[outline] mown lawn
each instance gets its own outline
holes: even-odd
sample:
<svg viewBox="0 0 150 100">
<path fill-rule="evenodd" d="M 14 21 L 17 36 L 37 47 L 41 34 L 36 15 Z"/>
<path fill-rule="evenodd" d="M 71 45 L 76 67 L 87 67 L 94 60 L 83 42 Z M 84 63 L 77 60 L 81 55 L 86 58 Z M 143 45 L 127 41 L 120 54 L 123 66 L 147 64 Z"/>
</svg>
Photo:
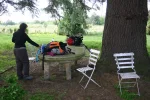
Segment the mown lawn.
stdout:
<svg viewBox="0 0 150 100">
<path fill-rule="evenodd" d="M 4 71 L 6 69 L 11 66 L 15 66 L 15 62 L 13 52 L 13 45 L 15 45 L 11 42 L 12 34 L 0 34 L 0 41 L 1 39 L 0 44 L 0 72 Z M 49 43 L 52 39 L 53 37 L 55 41 L 60 41 L 65 42 L 65 41 L 67 37 L 65 36 L 54 34 L 29 34 L 29 37 L 36 42 L 40 44 L 40 45 Z M 83 37 L 83 44 L 85 44 L 88 48 L 92 48 L 101 49 L 102 35 L 102 33 L 100 33 L 96 35 L 88 35 Z M 147 36 L 147 48 L 150 55 L 150 36 Z"/>
<path fill-rule="evenodd" d="M 12 34 L 0 34 L 0 41 L 1 39 L 0 46 L 0 72 L 2 72 L 8 68 L 12 66 L 15 66 L 15 61 L 13 53 L 13 47 L 14 45 L 11 40 L 12 38 Z M 65 42 L 67 37 L 66 36 L 62 36 L 55 34 L 29 34 L 29 37 L 40 45 L 49 43 L 52 39 L 53 37 L 55 41 L 60 41 Z M 101 45 L 101 42 L 102 38 L 101 33 L 98 35 L 86 36 L 85 35 L 83 39 L 83 43 L 89 47 L 87 48 L 95 48 L 100 49 Z"/>
</svg>

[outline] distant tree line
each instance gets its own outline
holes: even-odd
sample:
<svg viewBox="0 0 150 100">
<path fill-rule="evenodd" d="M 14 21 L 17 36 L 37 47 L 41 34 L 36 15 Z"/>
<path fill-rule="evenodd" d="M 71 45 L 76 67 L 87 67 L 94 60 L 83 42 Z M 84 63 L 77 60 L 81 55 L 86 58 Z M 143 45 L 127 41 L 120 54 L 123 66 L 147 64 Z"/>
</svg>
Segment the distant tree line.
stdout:
<svg viewBox="0 0 150 100">
<path fill-rule="evenodd" d="M 104 25 L 105 19 L 105 17 L 101 17 L 97 15 L 93 14 L 92 16 L 87 18 L 86 20 L 87 24 L 100 25 Z M 27 22 L 27 24 L 45 24 L 43 25 L 48 24 L 52 24 L 59 25 L 60 22 L 54 21 L 44 21 L 36 20 L 33 22 Z M 8 20 L 5 22 L 0 22 L 1 25 L 15 25 L 19 23 L 13 22 L 12 20 Z M 21 23 L 21 22 L 20 21 L 20 23 Z"/>
<path fill-rule="evenodd" d="M 15 25 L 16 23 L 10 20 L 9 20 L 5 22 L 1 22 L 0 24 L 3 25 Z"/>
<path fill-rule="evenodd" d="M 91 17 L 87 18 L 87 22 L 88 24 L 99 25 L 104 25 L 105 21 L 105 17 L 101 17 L 95 14 L 94 13 Z"/>
</svg>

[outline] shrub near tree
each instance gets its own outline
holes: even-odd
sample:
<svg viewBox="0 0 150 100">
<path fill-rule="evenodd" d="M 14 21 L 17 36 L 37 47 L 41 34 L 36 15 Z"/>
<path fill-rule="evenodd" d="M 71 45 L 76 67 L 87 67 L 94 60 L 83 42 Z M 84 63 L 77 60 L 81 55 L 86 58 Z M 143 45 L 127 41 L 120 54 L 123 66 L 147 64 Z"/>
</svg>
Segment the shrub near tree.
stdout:
<svg viewBox="0 0 150 100">
<path fill-rule="evenodd" d="M 69 0 L 64 2 L 63 0 L 55 1 L 53 1 L 49 0 L 50 3 L 49 3 L 48 7 L 45 8 L 45 11 L 49 13 L 52 13 L 53 17 L 59 17 L 57 16 L 62 17 L 57 13 L 54 13 L 54 9 L 55 11 L 56 12 L 57 12 L 55 8 L 52 7 L 55 7 L 59 9 L 61 7 L 64 16 L 62 18 L 58 23 L 58 34 L 64 35 L 68 34 L 70 35 L 74 35 L 80 33 L 85 34 L 85 33 L 84 29 L 87 28 L 86 21 L 85 19 L 87 18 L 86 10 L 81 8 L 83 5 L 77 0 L 73 0 L 72 2 Z M 56 2 L 54 3 L 51 2 Z"/>
<path fill-rule="evenodd" d="M 147 35 L 150 35 L 150 20 L 148 20 L 146 30 Z"/>
<path fill-rule="evenodd" d="M 86 19 L 86 20 L 88 24 L 99 25 L 104 25 L 105 19 L 104 17 L 101 17 L 97 15 L 95 14 L 96 13 L 92 14 L 92 16 Z"/>
<path fill-rule="evenodd" d="M 10 20 L 9 20 L 4 23 L 2 24 L 7 25 L 15 25 L 16 23 Z"/>
<path fill-rule="evenodd" d="M 100 21 L 100 25 L 104 25 L 105 21 L 105 18 L 104 17 L 100 17 L 99 19 Z"/>
</svg>

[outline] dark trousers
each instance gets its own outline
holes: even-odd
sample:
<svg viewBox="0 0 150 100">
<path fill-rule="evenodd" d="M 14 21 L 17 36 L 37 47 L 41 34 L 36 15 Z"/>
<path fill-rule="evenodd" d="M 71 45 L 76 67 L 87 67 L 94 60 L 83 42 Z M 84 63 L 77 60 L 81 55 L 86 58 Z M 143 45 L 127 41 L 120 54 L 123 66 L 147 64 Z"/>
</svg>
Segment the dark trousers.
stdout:
<svg viewBox="0 0 150 100">
<path fill-rule="evenodd" d="M 25 47 L 20 47 L 22 48 L 15 48 L 14 50 L 14 54 L 16 59 L 17 73 L 18 78 L 22 78 L 26 76 L 29 76 L 29 63 L 27 51 Z"/>
</svg>

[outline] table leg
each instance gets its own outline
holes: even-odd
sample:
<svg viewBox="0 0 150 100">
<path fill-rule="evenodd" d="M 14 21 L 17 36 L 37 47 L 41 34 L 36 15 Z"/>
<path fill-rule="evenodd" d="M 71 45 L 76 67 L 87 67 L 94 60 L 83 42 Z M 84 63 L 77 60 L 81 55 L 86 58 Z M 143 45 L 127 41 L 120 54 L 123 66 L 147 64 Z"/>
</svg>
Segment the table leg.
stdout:
<svg viewBox="0 0 150 100">
<path fill-rule="evenodd" d="M 68 63 L 65 64 L 66 72 L 66 78 L 67 80 L 71 80 L 71 65 Z"/>
<path fill-rule="evenodd" d="M 50 78 L 50 67 L 48 63 L 44 62 L 44 79 L 49 80 Z"/>
<path fill-rule="evenodd" d="M 77 64 L 77 60 L 76 59 L 74 63 L 75 63 L 76 66 Z"/>
</svg>

